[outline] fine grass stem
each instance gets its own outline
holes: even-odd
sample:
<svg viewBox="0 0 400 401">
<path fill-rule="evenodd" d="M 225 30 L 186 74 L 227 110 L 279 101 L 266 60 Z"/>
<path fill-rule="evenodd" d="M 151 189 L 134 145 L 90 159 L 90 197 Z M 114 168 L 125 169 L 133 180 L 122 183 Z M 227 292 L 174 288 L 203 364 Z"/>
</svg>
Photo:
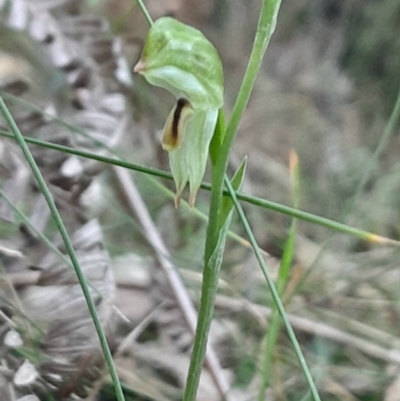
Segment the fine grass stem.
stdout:
<svg viewBox="0 0 400 401">
<path fill-rule="evenodd" d="M 369 242 L 400 247 L 400 242 L 395 240 L 366 231 L 320 216 L 264 199 L 244 194 L 240 192 L 236 191 L 236 195 L 238 199 L 252 205 L 273 211 L 333 230 L 339 232 L 353 236 Z M 169 172 L 151 167 L 147 167 L 129 162 L 123 160 L 100 155 L 84 150 L 77 149 L 40 140 L 24 136 L 24 140 L 29 143 L 66 153 L 89 159 L 95 160 L 106 164 L 120 166 L 135 171 L 156 177 L 172 180 L 172 176 Z M 12 133 L 0 131 L 0 136 L 15 139 Z M 208 191 L 211 191 L 211 184 L 202 182 L 201 188 Z M 229 196 L 229 192 L 224 189 L 223 196 Z"/>
<path fill-rule="evenodd" d="M 143 2 L 143 0 L 136 0 L 138 5 L 141 10 L 141 11 L 146 19 L 150 27 L 153 26 L 153 21 L 150 14 L 147 9 Z"/>
<path fill-rule="evenodd" d="M 265 348 L 264 353 L 264 359 L 262 365 L 262 383 L 260 387 L 258 401 L 265 401 L 265 394 L 266 390 L 272 382 L 272 363 L 274 350 L 275 350 L 281 326 L 281 320 L 278 309 L 276 304 L 274 304 L 264 343 Z M 288 238 L 285 244 L 282 257 L 276 286 L 279 296 L 282 297 L 284 291 L 289 277 L 293 257 L 295 241 L 296 223 L 296 219 L 293 219 L 290 228 Z M 294 207 L 297 208 L 299 204 L 299 175 L 298 158 L 296 153 L 292 151 L 290 159 L 290 169 L 293 187 L 292 194 Z"/>
<path fill-rule="evenodd" d="M 248 236 L 256 256 L 271 292 L 274 302 L 288 334 L 289 338 L 293 345 L 295 352 L 308 384 L 311 392 L 315 401 L 321 401 L 319 394 L 309 369 L 307 365 L 300 346 L 293 329 L 288 319 L 278 292 L 270 275 L 250 226 L 242 208 L 231 185 L 229 180 L 225 180 L 226 185 L 231 196 L 237 212 Z"/>
<path fill-rule="evenodd" d="M 63 221 L 52 196 L 34 158 L 30 152 L 29 148 L 2 97 L 0 95 L 0 110 L 9 126 L 29 165 L 43 195 L 49 207 L 52 216 L 63 240 L 81 287 L 97 332 L 104 356 L 114 385 L 116 397 L 118 401 L 125 401 L 121 386 L 112 357 L 105 334 L 102 328 L 97 312 L 84 276 L 79 264 L 77 257 Z"/>
<path fill-rule="evenodd" d="M 347 215 L 349 214 L 354 207 L 359 196 L 362 192 L 372 172 L 378 161 L 380 155 L 385 148 L 394 132 L 397 124 L 400 118 L 400 90 L 399 90 L 397 99 L 389 119 L 385 127 L 375 150 L 365 167 L 364 173 L 356 186 L 355 191 L 350 200 L 346 204 L 344 209 L 340 216 L 338 224 L 343 225 L 346 220 Z M 300 289 L 307 280 L 314 270 L 320 257 L 334 236 L 335 233 L 331 233 L 327 240 L 324 242 L 315 258 L 301 279 L 296 286 L 296 290 Z M 372 238 L 372 242 L 392 244 L 394 240 L 389 240 L 389 242 L 382 241 L 382 237 L 370 234 L 366 237 Z M 365 238 L 365 235 L 359 238 Z"/>
<path fill-rule="evenodd" d="M 357 186 L 353 196 L 346 206 L 342 217 L 341 221 L 344 221 L 346 216 L 354 206 L 355 203 L 359 195 L 362 191 L 370 177 L 371 173 L 377 162 L 382 152 L 385 148 L 388 143 L 390 138 L 395 131 L 395 127 L 399 120 L 400 116 L 400 90 L 397 99 L 395 105 L 388 121 L 385 127 L 381 137 L 379 143 L 374 152 L 369 160 L 364 172 Z"/>
</svg>

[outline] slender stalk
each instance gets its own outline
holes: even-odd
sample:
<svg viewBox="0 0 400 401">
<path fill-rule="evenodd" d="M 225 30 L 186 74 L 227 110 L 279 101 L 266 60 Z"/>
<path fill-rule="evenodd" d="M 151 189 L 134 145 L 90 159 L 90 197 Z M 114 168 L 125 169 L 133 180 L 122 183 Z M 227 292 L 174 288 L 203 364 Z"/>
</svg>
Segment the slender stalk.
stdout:
<svg viewBox="0 0 400 401">
<path fill-rule="evenodd" d="M 227 127 L 226 134 L 222 150 L 223 156 L 220 158 L 228 160 L 228 156 L 239 126 L 243 114 L 246 108 L 262 62 L 264 55 L 276 26 L 277 17 L 282 0 L 264 0 L 261 11 L 254 43 L 247 68 L 237 97 L 235 103 L 230 120 Z"/>
<path fill-rule="evenodd" d="M 400 242 L 389 238 L 380 236 L 376 234 L 360 229 L 352 227 L 342 223 L 323 217 L 299 210 L 295 209 L 291 207 L 260 198 L 248 196 L 239 192 L 235 192 L 239 200 L 273 211 L 305 221 L 325 227 L 330 229 L 357 237 L 363 240 L 375 243 L 390 245 L 398 247 L 400 246 Z"/>
<path fill-rule="evenodd" d="M 187 381 L 183 398 L 183 401 L 194 401 L 196 397 L 202 366 L 204 360 L 207 344 L 208 335 L 212 319 L 215 298 L 219 275 L 220 264 L 216 263 L 211 257 L 217 246 L 220 232 L 219 217 L 222 197 L 223 181 L 225 170 L 216 170 L 213 166 L 212 173 L 211 196 L 204 257 L 205 263 L 203 271 L 203 277 L 200 304 L 197 324 L 192 355 L 189 368 Z"/>
<path fill-rule="evenodd" d="M 240 121 L 247 104 L 266 49 L 275 27 L 277 15 L 281 0 L 264 0 L 258 24 L 256 36 L 247 69 L 235 103 L 231 118 L 227 128 L 224 140 L 215 165 L 212 166 L 211 198 L 210 202 L 209 219 L 205 248 L 203 279 L 197 329 L 194 341 L 194 347 L 188 374 L 188 379 L 183 399 L 185 401 L 194 401 L 195 399 L 206 348 L 208 334 L 211 323 L 214 308 L 214 304 L 220 267 L 220 262 L 213 255 L 217 252 L 222 252 L 223 248 L 217 251 L 217 247 L 224 247 L 224 242 L 221 237 L 221 224 L 220 217 L 224 182 L 230 149 L 237 131 Z M 223 129 L 218 124 L 216 129 Z"/>
<path fill-rule="evenodd" d="M 270 321 L 264 343 L 264 359 L 262 365 L 262 382 L 260 388 L 258 400 L 260 401 L 264 401 L 266 391 L 271 382 L 272 376 L 272 365 L 273 355 L 278 339 L 281 327 L 281 319 L 276 304 L 274 304 Z M 293 258 L 296 228 L 296 219 L 293 219 L 291 225 L 288 238 L 285 244 L 284 250 L 280 265 L 278 278 L 276 285 L 277 291 L 280 297 L 282 296 L 288 280 Z M 290 169 L 293 186 L 292 193 L 294 207 L 297 208 L 299 204 L 299 179 L 300 177 L 298 165 L 298 159 L 296 153 L 292 152 L 290 160 Z"/>
<path fill-rule="evenodd" d="M 393 134 L 400 117 L 400 90 L 399 90 L 397 99 L 391 114 L 389 120 L 385 126 L 383 133 L 375 150 L 364 169 L 364 173 L 358 182 L 353 195 L 345 205 L 344 210 L 342 211 L 337 224 L 344 224 L 347 216 L 354 207 L 359 196 L 362 192 L 370 176 L 373 169 L 376 165 L 380 155 L 388 143 L 390 138 Z M 324 251 L 336 233 L 332 233 L 322 245 L 318 253 L 315 257 L 313 261 L 296 286 L 296 288 L 293 294 L 297 292 L 297 290 L 301 288 L 308 278 L 313 272 L 317 265 L 317 262 Z M 376 242 L 383 243 L 379 238 Z M 371 238 L 374 238 L 373 234 Z"/>
<path fill-rule="evenodd" d="M 261 384 L 259 390 L 258 397 L 258 401 L 265 401 L 266 397 L 266 392 L 271 383 L 272 373 L 272 363 L 274 351 L 277 343 L 279 334 L 281 330 L 281 323 L 282 321 L 278 309 L 274 303 L 274 307 L 270 317 L 268 325 L 268 329 L 263 341 L 264 347 L 262 364 L 261 369 Z"/>
<path fill-rule="evenodd" d="M 207 237 L 205 254 L 205 258 L 210 257 L 218 236 L 218 218 L 223 192 L 223 183 L 227 167 L 230 149 L 237 132 L 241 118 L 246 108 L 249 99 L 268 44 L 275 28 L 278 11 L 280 6 L 281 0 L 264 0 L 261 11 L 256 34 L 248 65 L 229 121 L 219 157 L 213 171 L 213 178 L 209 220 L 210 221 L 207 232 Z M 217 188 L 213 188 L 214 184 Z"/>
<path fill-rule="evenodd" d="M 29 165 L 42 193 L 45 198 L 57 227 L 63 240 L 75 271 L 94 323 L 108 368 L 114 385 L 116 396 L 118 401 L 125 401 L 117 373 L 107 341 L 106 337 L 104 332 L 88 287 L 85 278 L 81 269 L 65 226 L 56 206 L 53 198 L 41 173 L 18 127 L 15 122 L 2 97 L 0 95 L 0 109 L 25 157 Z"/>
<path fill-rule="evenodd" d="M 143 2 L 143 0 L 136 0 L 139 7 L 140 7 L 141 11 L 145 17 L 150 27 L 154 26 L 152 25 L 154 24 L 149 12 L 148 11 L 146 7 Z"/>
<path fill-rule="evenodd" d="M 345 221 L 346 216 L 354 206 L 355 203 L 359 195 L 362 191 L 370 177 L 371 173 L 377 162 L 379 157 L 386 146 L 390 138 L 394 132 L 394 129 L 400 117 L 400 90 L 397 99 L 395 105 L 391 114 L 388 122 L 385 127 L 382 135 L 380 139 L 379 143 L 372 156 L 369 160 L 362 177 L 357 185 L 355 192 L 351 199 L 347 204 L 340 220 L 341 221 Z"/>
<path fill-rule="evenodd" d="M 129 162 L 119 159 L 102 156 L 92 152 L 78 149 L 53 143 L 44 141 L 34 138 L 23 136 L 24 140 L 28 143 L 47 148 L 89 159 L 98 161 L 109 165 L 113 165 L 122 167 L 139 172 L 149 175 L 167 179 L 169 180 L 173 180 L 171 173 L 150 167 L 145 167 Z M 15 139 L 15 137 L 11 133 L 0 131 L 0 136 Z M 211 186 L 208 184 L 207 190 L 210 190 Z"/>
<path fill-rule="evenodd" d="M 280 298 L 278 292 L 270 275 L 259 248 L 246 217 L 233 189 L 229 180 L 226 180 L 225 182 L 234 203 L 237 213 L 238 213 L 255 253 L 257 259 L 259 263 L 271 292 L 272 296 L 283 322 L 293 346 L 301 367 L 303 371 L 311 392 L 315 401 L 321 401 L 320 397 L 309 369 L 305 361 L 302 351 L 292 327 L 289 321 Z"/>
<path fill-rule="evenodd" d="M 363 240 L 387 245 L 400 246 L 400 242 L 386 237 L 379 236 L 373 233 L 349 226 L 345 224 L 287 206 L 264 199 L 252 196 L 249 196 L 239 192 L 235 192 L 238 199 L 247 203 L 270 210 L 305 221 L 315 224 L 340 232 L 357 237 Z M 94 160 L 111 165 L 121 166 L 122 167 L 149 175 L 172 180 L 172 175 L 166 171 L 139 165 L 119 159 L 103 156 L 90 152 L 56 144 L 24 136 L 24 140 L 29 143 L 70 154 Z M 0 136 L 6 137 L 14 139 L 12 134 L 6 132 L 0 131 Z M 210 191 L 212 186 L 208 183 L 201 184 L 202 189 Z M 224 189 L 223 196 L 230 196 L 228 191 Z"/>
</svg>

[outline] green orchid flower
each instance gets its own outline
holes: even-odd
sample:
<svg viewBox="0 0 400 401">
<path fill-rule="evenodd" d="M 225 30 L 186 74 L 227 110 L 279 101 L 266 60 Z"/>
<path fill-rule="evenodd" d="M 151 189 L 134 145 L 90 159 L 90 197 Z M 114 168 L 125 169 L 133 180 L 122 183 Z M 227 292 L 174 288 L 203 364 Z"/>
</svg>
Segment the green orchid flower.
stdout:
<svg viewBox="0 0 400 401">
<path fill-rule="evenodd" d="M 223 104 L 223 75 L 222 64 L 216 49 L 201 32 L 194 28 L 181 23 L 172 18 L 166 17 L 156 21 L 149 31 L 140 60 L 134 68 L 135 72 L 142 74 L 149 83 L 167 89 L 177 97 L 177 103 L 167 118 L 162 137 L 162 147 L 169 152 L 169 159 L 171 170 L 176 186 L 176 192 L 175 205 L 179 205 L 182 192 L 189 181 L 190 189 L 189 203 L 193 207 L 206 167 L 210 143 L 213 136 L 218 116 L 218 110 Z"/>
</svg>

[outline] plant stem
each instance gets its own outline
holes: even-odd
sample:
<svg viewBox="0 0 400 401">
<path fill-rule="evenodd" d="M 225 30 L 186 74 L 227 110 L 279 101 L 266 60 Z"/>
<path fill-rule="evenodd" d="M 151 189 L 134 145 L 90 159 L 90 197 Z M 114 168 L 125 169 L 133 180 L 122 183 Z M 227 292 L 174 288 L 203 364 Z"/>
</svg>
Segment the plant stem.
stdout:
<svg viewBox="0 0 400 401">
<path fill-rule="evenodd" d="M 400 114 L 400 90 L 397 99 L 395 105 L 391 114 L 388 122 L 385 127 L 381 138 L 377 147 L 369 160 L 367 165 L 361 178 L 356 187 L 356 189 L 350 201 L 346 204 L 345 209 L 342 214 L 340 221 L 345 221 L 346 216 L 353 208 L 355 203 L 370 177 L 371 173 L 376 165 L 380 155 L 388 143 L 389 139 L 393 135 L 394 131 L 396 125 L 399 120 Z"/>
<path fill-rule="evenodd" d="M 225 175 L 230 149 L 234 139 L 242 116 L 247 104 L 266 49 L 275 27 L 277 15 L 281 0 L 264 0 L 258 24 L 256 36 L 247 69 L 240 89 L 235 104 L 216 163 L 212 167 L 212 177 L 210 206 L 205 249 L 203 279 L 198 321 L 194 342 L 194 347 L 188 374 L 188 379 L 184 394 L 183 401 L 191 401 L 195 400 L 207 343 L 208 335 L 214 308 L 214 301 L 217 289 L 220 266 L 219 258 L 213 256 L 218 252 L 222 253 L 224 245 L 221 230 L 223 222 L 220 221 L 220 217 Z M 223 129 L 218 124 L 216 129 Z"/>
<path fill-rule="evenodd" d="M 222 197 L 223 181 L 225 171 L 216 170 L 213 165 L 212 173 L 211 196 L 205 250 L 203 276 L 200 304 L 198 315 L 198 319 L 194 341 L 193 350 L 188 373 L 188 377 L 183 398 L 183 401 L 194 401 L 196 397 L 202 366 L 204 360 L 207 344 L 208 335 L 212 319 L 213 312 L 220 267 L 220 263 L 213 263 L 216 259 L 211 257 L 217 246 L 220 230 L 219 217 Z M 216 129 L 222 129 L 218 125 Z"/>
<path fill-rule="evenodd" d="M 237 97 L 235 103 L 230 120 L 227 127 L 226 134 L 222 150 L 224 159 L 228 160 L 228 155 L 236 134 L 243 114 L 246 108 L 263 59 L 264 55 L 276 26 L 277 16 L 280 8 L 281 0 L 264 0 L 261 11 L 254 43 L 247 68 Z"/>
<path fill-rule="evenodd" d="M 56 206 L 53 198 L 41 173 L 18 127 L 15 122 L 2 97 L 0 95 L 0 109 L 25 157 L 31 169 L 33 174 L 37 181 L 40 189 L 49 207 L 52 216 L 63 240 L 81 287 L 97 332 L 106 362 L 114 385 L 116 397 L 118 401 L 125 401 L 121 386 L 107 341 L 106 337 L 104 332 L 88 287 L 85 278 L 81 269 L 65 226 Z"/>
</svg>

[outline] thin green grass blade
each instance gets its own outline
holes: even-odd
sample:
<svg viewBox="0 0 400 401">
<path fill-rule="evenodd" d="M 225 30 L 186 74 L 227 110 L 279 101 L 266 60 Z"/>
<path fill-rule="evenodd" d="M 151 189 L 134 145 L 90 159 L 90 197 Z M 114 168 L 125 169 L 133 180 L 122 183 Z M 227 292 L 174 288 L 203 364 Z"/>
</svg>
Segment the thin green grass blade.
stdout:
<svg viewBox="0 0 400 401">
<path fill-rule="evenodd" d="M 85 298 L 96 329 L 106 362 L 114 385 L 116 396 L 118 401 L 124 401 L 124 397 L 116 370 L 104 331 L 103 330 L 98 315 L 83 274 L 78 262 L 77 258 L 67 231 L 50 192 L 47 187 L 46 183 L 20 131 L 6 105 L 2 97 L 0 95 L 0 110 L 9 126 L 29 165 L 42 193 L 45 198 L 57 227 L 64 242 L 67 251 L 69 255 Z"/>
<path fill-rule="evenodd" d="M 245 157 L 235 173 L 231 181 L 231 184 L 234 189 L 237 190 L 241 187 L 244 177 L 246 169 L 247 163 L 247 157 Z M 232 210 L 234 205 L 230 197 L 223 197 L 222 202 L 220 216 L 220 226 L 224 225 L 227 219 L 230 218 Z"/>
<path fill-rule="evenodd" d="M 143 0 L 136 0 L 139 7 L 140 7 L 141 11 L 145 17 L 150 27 L 153 26 L 153 21 L 150 14 L 147 9 L 143 2 Z"/>
<path fill-rule="evenodd" d="M 281 3 L 281 0 L 263 0 L 255 38 L 251 54 L 239 92 L 235 102 L 231 117 L 227 126 L 226 133 L 221 151 L 222 155 L 221 160 L 224 159 L 228 160 L 228 156 L 239 126 L 241 119 L 246 108 L 262 62 L 267 48 L 276 26 L 277 18 Z M 227 166 L 225 164 L 225 172 Z"/>
<path fill-rule="evenodd" d="M 253 205 L 289 216 L 339 232 L 357 237 L 363 240 L 379 244 L 400 247 L 400 242 L 389 238 L 380 236 L 376 234 L 347 225 L 336 221 L 296 209 L 291 207 L 253 196 L 249 196 L 236 191 L 236 197 L 240 200 Z M 98 161 L 106 164 L 120 166 L 128 169 L 146 174 L 152 176 L 172 180 L 172 175 L 168 172 L 150 167 L 146 167 L 119 159 L 103 156 L 90 152 L 48 142 L 24 136 L 24 140 L 29 143 L 81 157 Z M 15 139 L 13 135 L 7 132 L 0 131 L 0 136 Z M 210 191 L 212 186 L 208 183 L 201 184 L 202 189 Z M 230 196 L 228 191 L 224 189 L 223 196 Z"/>
<path fill-rule="evenodd" d="M 226 181 L 226 185 L 235 205 L 236 211 L 237 211 L 248 236 L 254 250 L 257 259 L 265 277 L 280 316 L 281 316 L 289 337 L 293 345 L 295 352 L 308 384 L 311 392 L 315 401 L 321 401 L 319 394 L 309 369 L 306 363 L 300 346 L 290 323 L 288 319 L 278 292 L 270 275 L 259 248 L 243 210 L 229 181 Z"/>
<path fill-rule="evenodd" d="M 394 134 L 396 125 L 400 119 L 400 90 L 399 90 L 397 99 L 389 119 L 387 123 L 377 146 L 372 156 L 365 167 L 365 170 L 357 185 L 354 193 L 350 199 L 346 204 L 344 209 L 340 216 L 338 224 L 344 224 L 346 218 L 353 208 L 358 198 L 366 184 L 379 158 L 389 141 L 391 136 Z M 302 287 L 314 270 L 320 257 L 336 233 L 332 233 L 322 245 L 320 250 L 306 272 L 296 286 L 295 292 Z M 371 233 L 369 236 L 372 240 L 371 242 L 385 243 L 382 238 Z M 391 240 L 386 244 L 392 244 Z M 359 238 L 366 239 L 365 237 L 361 237 Z"/>
<path fill-rule="evenodd" d="M 274 304 L 267 333 L 264 342 L 265 346 L 263 363 L 262 368 L 262 382 L 260 389 L 258 400 L 264 401 L 266 391 L 272 381 L 272 363 L 273 357 L 281 327 L 282 321 L 276 304 Z M 295 242 L 296 223 L 296 219 L 293 219 L 285 245 L 281 262 L 276 286 L 278 294 L 281 297 L 288 281 L 291 268 Z M 297 208 L 299 204 L 300 178 L 297 155 L 292 151 L 290 162 L 290 168 L 292 180 L 293 207 Z"/>
<path fill-rule="evenodd" d="M 295 241 L 296 223 L 296 219 L 293 219 L 289 232 L 288 238 L 285 245 L 281 262 L 277 283 L 277 289 L 279 294 L 282 295 L 287 283 L 289 276 L 293 257 Z M 290 169 L 292 181 L 292 193 L 293 205 L 296 210 L 299 206 L 300 200 L 300 176 L 298 160 L 297 154 L 292 151 L 290 161 Z"/>
<path fill-rule="evenodd" d="M 370 177 L 372 171 L 378 161 L 380 155 L 385 148 L 395 131 L 395 127 L 398 122 L 400 118 L 400 90 L 397 99 L 395 105 L 388 121 L 384 129 L 383 133 L 375 150 L 368 162 L 363 175 L 359 181 L 353 196 L 347 204 L 343 213 L 342 217 L 339 221 L 344 221 L 346 216 L 353 208 L 357 199 L 368 181 Z"/>
</svg>

